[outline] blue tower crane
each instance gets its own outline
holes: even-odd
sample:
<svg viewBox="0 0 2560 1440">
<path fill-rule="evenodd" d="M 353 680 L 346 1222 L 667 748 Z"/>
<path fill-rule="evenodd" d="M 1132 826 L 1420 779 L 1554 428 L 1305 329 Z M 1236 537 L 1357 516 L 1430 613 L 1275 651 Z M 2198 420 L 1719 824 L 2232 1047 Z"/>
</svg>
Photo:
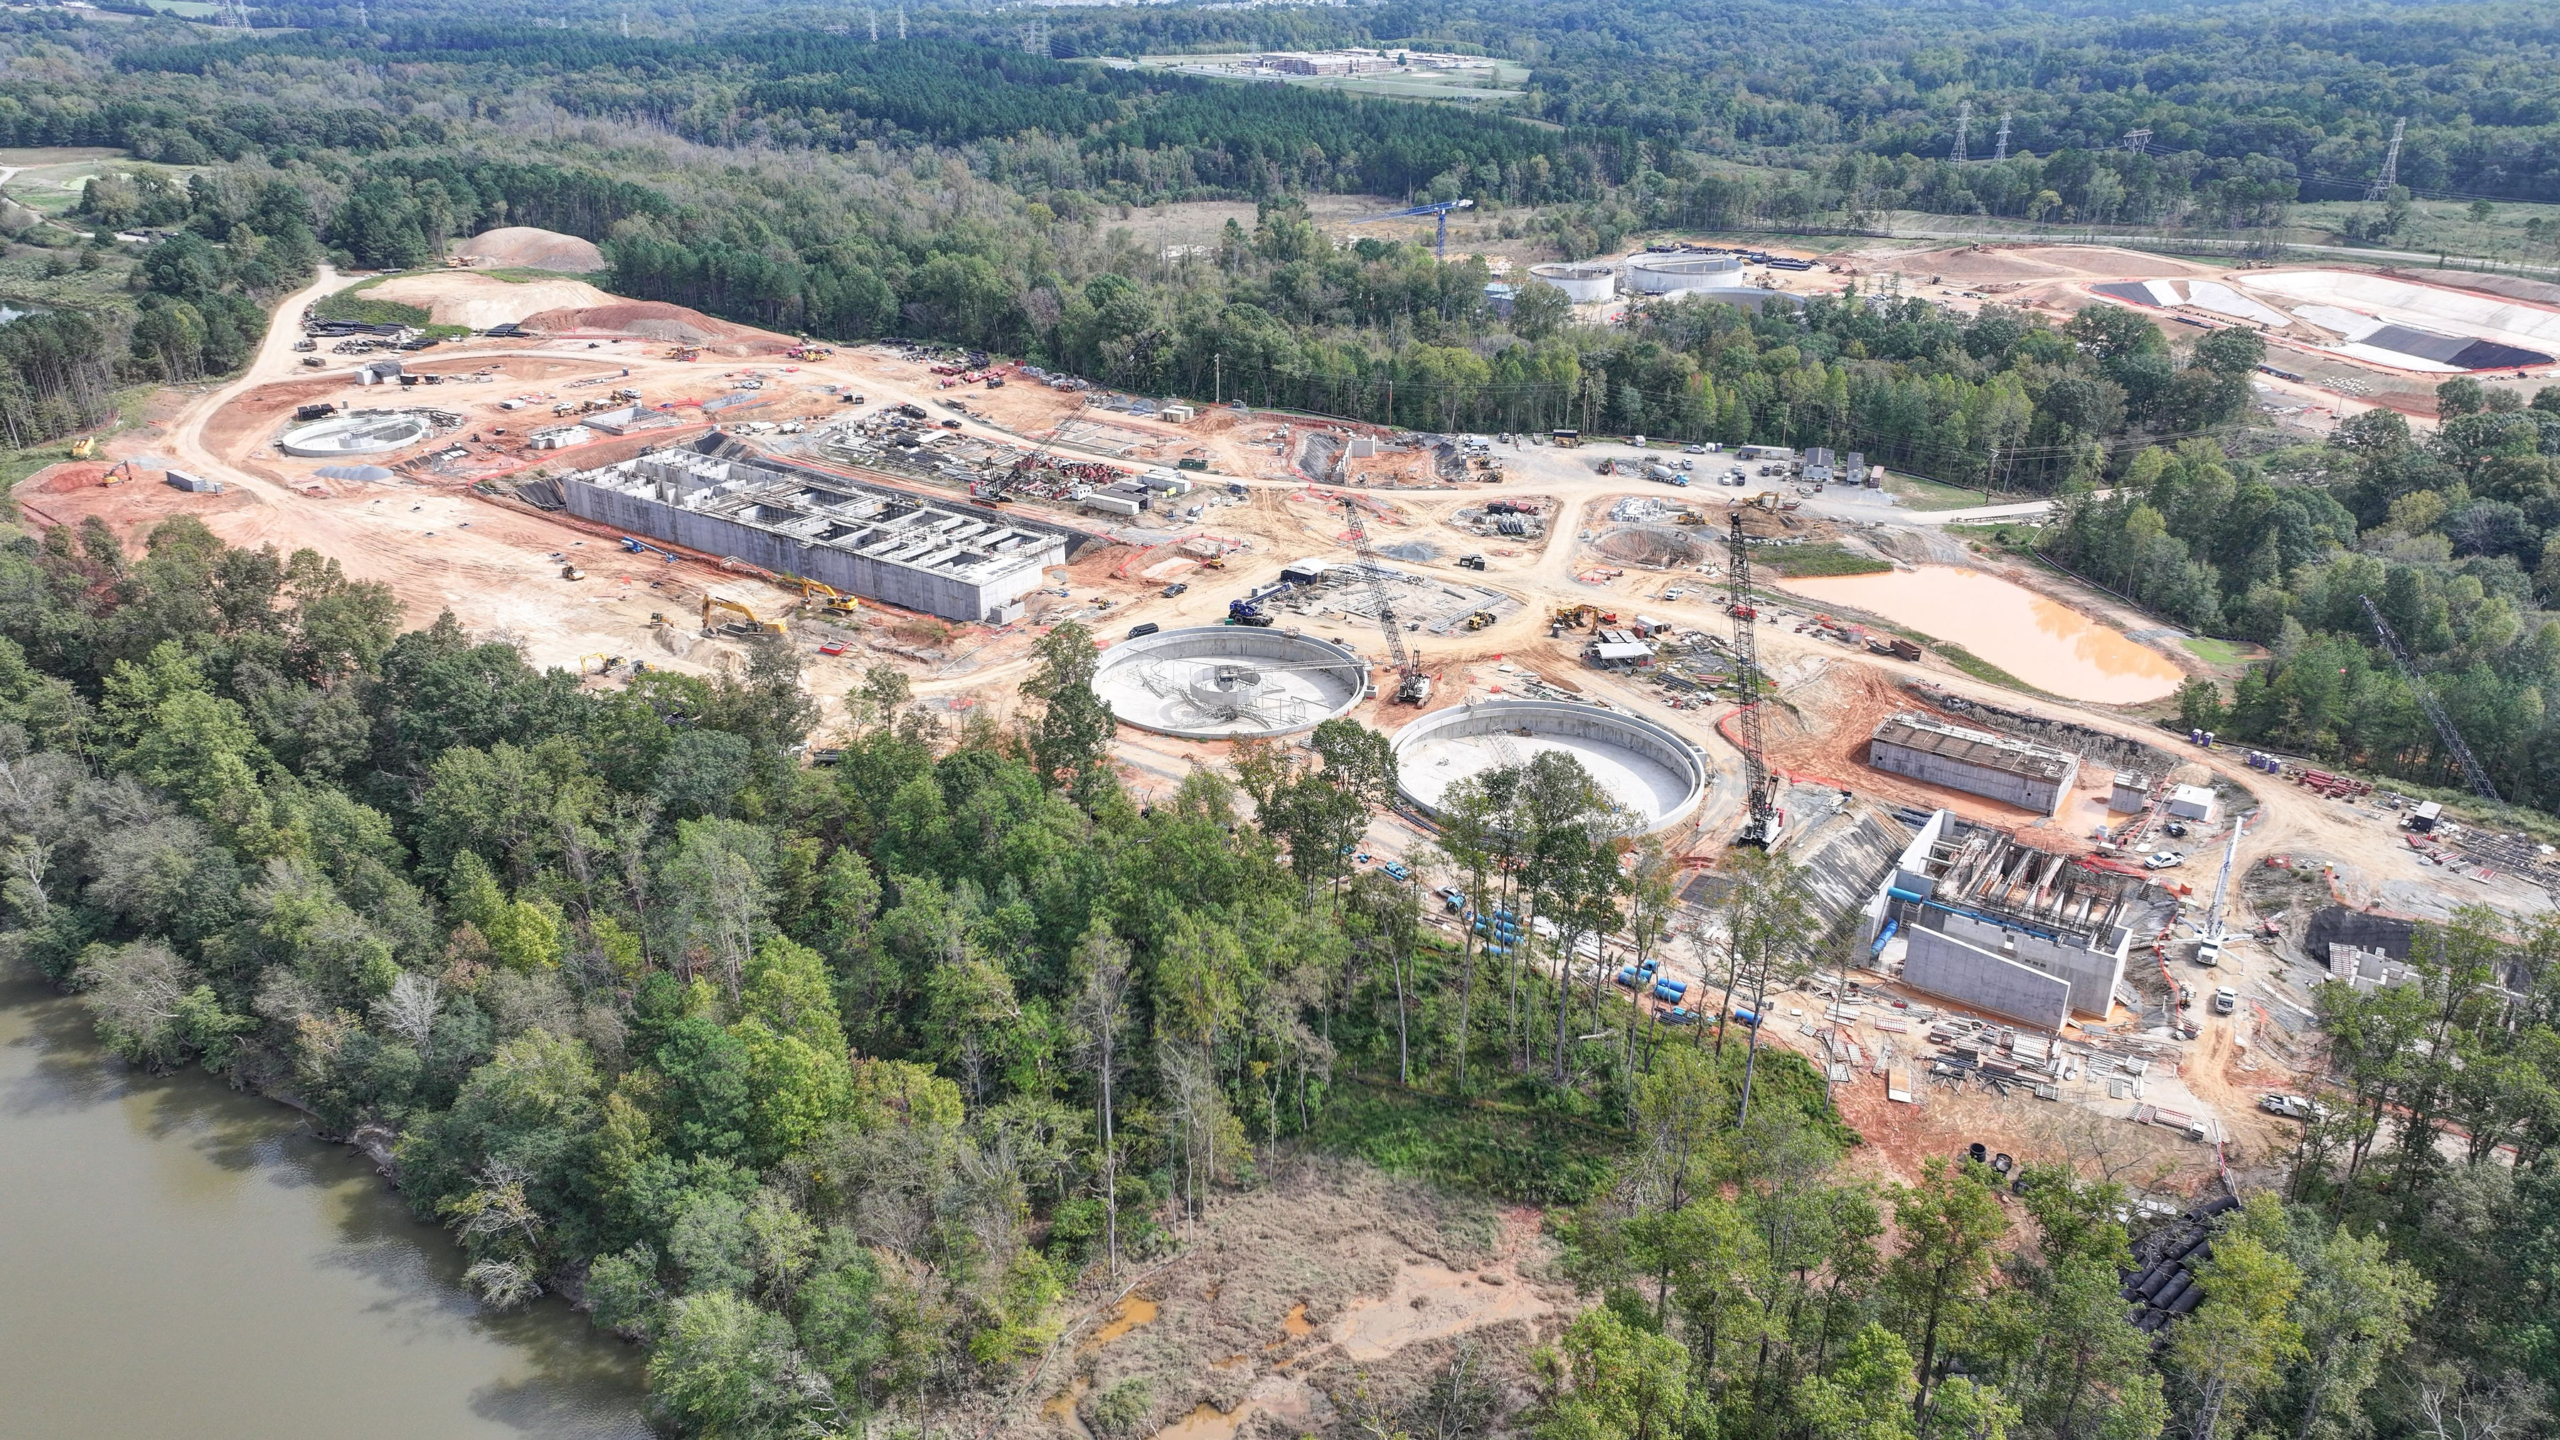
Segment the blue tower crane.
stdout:
<svg viewBox="0 0 2560 1440">
<path fill-rule="evenodd" d="M 1456 199 L 1359 217 L 1348 223 L 1362 224 L 1393 219 L 1433 216 L 1437 218 L 1436 258 L 1445 263 L 1447 234 L 1447 216 L 1451 211 L 1473 208 L 1475 202 L 1470 199 Z"/>
</svg>

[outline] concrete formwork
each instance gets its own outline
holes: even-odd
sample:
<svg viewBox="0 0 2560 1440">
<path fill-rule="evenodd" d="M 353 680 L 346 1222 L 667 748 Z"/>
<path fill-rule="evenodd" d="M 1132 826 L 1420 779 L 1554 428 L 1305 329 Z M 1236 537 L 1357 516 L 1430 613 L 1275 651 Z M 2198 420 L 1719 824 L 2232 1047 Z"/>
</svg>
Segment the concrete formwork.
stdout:
<svg viewBox="0 0 2560 1440">
<path fill-rule="evenodd" d="M 1541 752 L 1558 751 L 1574 756 L 1612 800 L 1632 815 L 1635 830 L 1662 830 L 1689 818 L 1702 802 L 1712 773 L 1704 750 L 1674 731 L 1643 718 L 1565 701 L 1502 700 L 1481 702 L 1426 714 L 1400 730 L 1394 741 L 1402 797 L 1426 814 L 1436 815 L 1447 790 L 1458 781 L 1491 769 L 1531 763 Z"/>
<path fill-rule="evenodd" d="M 1616 285 L 1616 272 L 1606 265 L 1550 264 L 1531 266 L 1529 273 L 1536 281 L 1550 285 L 1564 292 L 1568 298 L 1578 303 L 1605 301 L 1614 297 Z"/>
<path fill-rule="evenodd" d="M 1207 626 L 1160 632 L 1113 645 L 1101 659 L 1092 686 L 1118 720 L 1155 733 L 1205 740 L 1267 737 L 1295 733 L 1350 711 L 1369 692 L 1370 666 L 1355 652 L 1329 639 L 1243 626 Z"/>
</svg>

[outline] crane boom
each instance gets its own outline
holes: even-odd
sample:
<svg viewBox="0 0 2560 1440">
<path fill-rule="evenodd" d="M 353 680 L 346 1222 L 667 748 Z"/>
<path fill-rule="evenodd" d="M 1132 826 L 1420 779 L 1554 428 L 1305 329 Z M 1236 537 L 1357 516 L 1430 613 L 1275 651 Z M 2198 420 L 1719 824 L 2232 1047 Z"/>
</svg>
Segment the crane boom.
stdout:
<svg viewBox="0 0 2560 1440">
<path fill-rule="evenodd" d="M 1347 223 L 1360 224 L 1391 219 L 1433 216 L 1437 218 L 1436 258 L 1445 262 L 1447 235 L 1447 216 L 1453 210 L 1473 208 L 1475 202 L 1469 198 L 1442 202 L 1438 202 L 1359 217 Z"/>
<path fill-rule="evenodd" d="M 1376 617 L 1386 639 L 1398 677 L 1397 700 L 1402 703 L 1421 705 L 1428 700 L 1430 682 L 1419 662 L 1405 644 L 1382 573 L 1383 567 L 1370 540 L 1355 497 L 1346 495 L 1341 497 L 1354 547 L 1362 562 L 1363 575 L 1376 610 Z"/>
<path fill-rule="evenodd" d="M 2496 803 L 2504 803 L 2482 766 L 2454 726 L 2430 687 L 2424 682 L 2397 635 L 2368 594 L 2358 597 L 2393 661 L 2411 687 L 2421 707 L 2448 750 L 2456 760 L 2467 782 L 2476 793 Z"/>
<path fill-rule="evenodd" d="M 1756 660 L 1756 609 L 1751 602 L 1749 557 L 1741 510 L 1732 514 L 1728 551 L 1729 613 L 1733 620 L 1733 647 L 1737 683 L 1742 699 L 1737 714 L 1746 774 L 1746 817 L 1734 843 L 1765 847 L 1775 840 L 1784 820 L 1776 804 L 1774 781 L 1765 763 L 1764 722 L 1761 710 L 1761 676 Z"/>
</svg>

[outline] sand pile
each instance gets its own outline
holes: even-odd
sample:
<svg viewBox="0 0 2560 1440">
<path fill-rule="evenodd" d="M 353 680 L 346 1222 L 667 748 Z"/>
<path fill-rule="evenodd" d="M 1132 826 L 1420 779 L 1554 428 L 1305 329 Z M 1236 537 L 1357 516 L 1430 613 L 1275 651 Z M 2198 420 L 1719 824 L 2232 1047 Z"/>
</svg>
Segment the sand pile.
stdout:
<svg viewBox="0 0 2560 1440">
<path fill-rule="evenodd" d="M 546 270 L 581 275 L 603 270 L 607 265 L 596 244 L 576 236 L 531 227 L 513 226 L 494 229 L 456 245 L 457 254 L 475 257 L 492 266 Z"/>
<path fill-rule="evenodd" d="M 418 306 L 428 310 L 433 323 L 484 329 L 507 323 L 519 323 L 538 313 L 611 303 L 612 297 L 585 282 L 566 279 L 522 282 L 511 282 L 467 271 L 446 271 L 396 277 L 363 293 L 371 297 Z"/>
</svg>

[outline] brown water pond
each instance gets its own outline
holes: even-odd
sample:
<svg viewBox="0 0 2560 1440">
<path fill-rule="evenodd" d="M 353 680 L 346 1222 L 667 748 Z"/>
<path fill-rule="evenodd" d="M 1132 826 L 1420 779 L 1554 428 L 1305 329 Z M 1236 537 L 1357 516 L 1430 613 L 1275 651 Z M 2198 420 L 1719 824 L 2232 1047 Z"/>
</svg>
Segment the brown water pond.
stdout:
<svg viewBox="0 0 2560 1440">
<path fill-rule="evenodd" d="M 2105 703 L 2132 704 L 2157 699 L 2174 691 L 2185 675 L 2170 659 L 2113 629 L 2019 585 L 1980 571 L 1946 565 L 1882 574 L 1779 581 L 1781 589 L 1819 603 L 1862 610 L 1964 649 L 2032 686 L 2059 697 Z"/>
</svg>

